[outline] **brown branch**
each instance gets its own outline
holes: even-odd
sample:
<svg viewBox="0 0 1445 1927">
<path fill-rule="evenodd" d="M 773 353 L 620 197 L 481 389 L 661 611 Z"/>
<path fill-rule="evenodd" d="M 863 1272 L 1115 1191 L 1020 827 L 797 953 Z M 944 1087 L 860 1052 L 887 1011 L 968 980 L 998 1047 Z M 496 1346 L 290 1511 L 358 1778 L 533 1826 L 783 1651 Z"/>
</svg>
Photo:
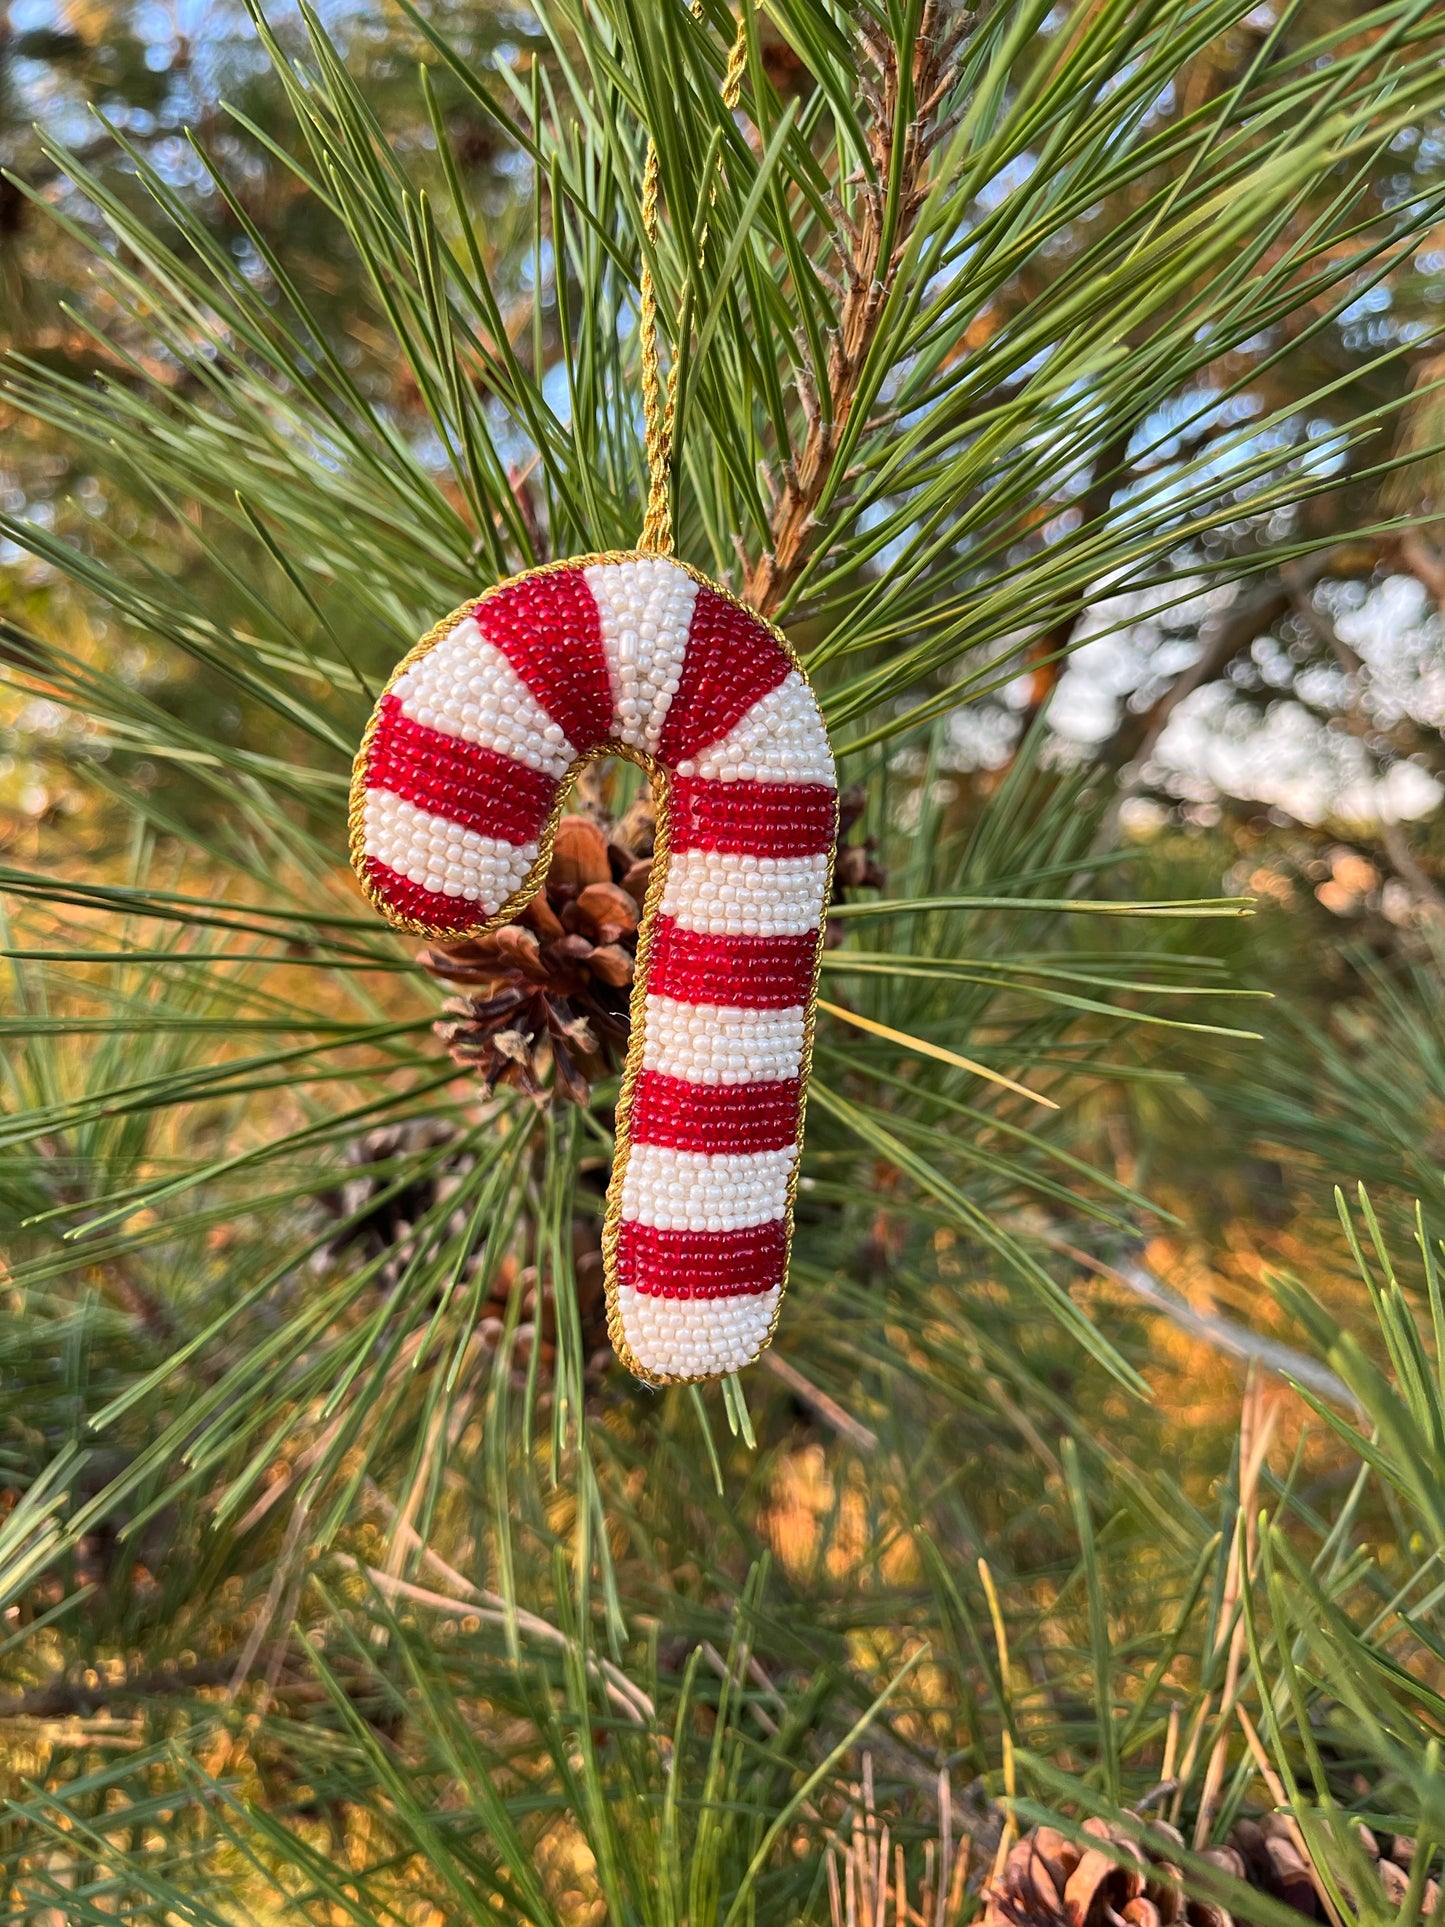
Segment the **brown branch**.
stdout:
<svg viewBox="0 0 1445 1927">
<path fill-rule="evenodd" d="M 1409 743 L 1401 737 L 1419 737 L 1412 727 L 1381 732 L 1365 712 L 1365 696 L 1370 674 L 1364 659 L 1339 635 L 1335 623 L 1316 607 L 1309 591 L 1301 589 L 1293 596 L 1297 614 L 1332 652 L 1346 677 L 1351 691 L 1344 715 L 1347 726 L 1373 763 L 1379 763 L 1373 743 L 1381 733 L 1393 737 L 1400 754 L 1409 754 Z M 1445 918 L 1445 895 L 1414 853 L 1400 823 L 1380 817 L 1379 842 L 1396 875 L 1413 896 L 1419 909 L 1436 919 Z"/>
<path fill-rule="evenodd" d="M 1371 575 L 1379 561 L 1377 544 L 1359 538 L 1334 545 L 1266 577 L 1255 588 L 1240 595 L 1206 631 L 1200 656 L 1142 713 L 1127 713 L 1099 754 L 1103 765 L 1114 772 L 1145 760 L 1175 710 L 1193 691 L 1221 677 L 1230 664 L 1295 605 L 1296 598 L 1325 578 L 1360 579 Z"/>
<path fill-rule="evenodd" d="M 90 1716 L 99 1707 L 121 1698 L 145 1700 L 164 1695 L 174 1695 L 220 1684 L 228 1679 L 236 1664 L 236 1655 L 230 1654 L 186 1668 L 152 1672 L 114 1681 L 98 1679 L 92 1684 L 81 1681 L 60 1680 L 0 1702 L 0 1723 L 16 1719 L 55 1720 L 77 1715 Z"/>
<path fill-rule="evenodd" d="M 869 1453 L 877 1450 L 878 1435 L 815 1385 L 789 1360 L 772 1348 L 764 1353 L 761 1362 L 796 1398 L 861 1451 Z"/>
<path fill-rule="evenodd" d="M 1381 821 L 1380 842 L 1398 877 L 1413 894 L 1420 909 L 1436 919 L 1445 920 L 1445 893 L 1426 870 L 1414 853 L 1399 821 Z"/>
<path fill-rule="evenodd" d="M 295 1503 L 262 1608 L 237 1661 L 229 1686 L 229 1699 L 234 1700 L 246 1682 L 271 1626 L 279 1615 L 282 1623 L 282 1632 L 268 1672 L 263 1698 L 268 1700 L 274 1689 L 299 1593 L 305 1574 L 305 1548 L 302 1542 L 309 1515 L 309 1505 L 302 1499 Z M 282 1612 L 283 1598 L 288 1603 Z"/>
<path fill-rule="evenodd" d="M 864 181 L 855 219 L 838 206 L 839 254 L 845 285 L 838 328 L 830 336 L 826 368 L 807 377 L 808 385 L 826 392 L 804 402 L 806 429 L 801 449 L 783 465 L 771 519 L 771 544 L 745 577 L 744 598 L 765 615 L 775 610 L 802 570 L 812 550 L 818 527 L 816 513 L 835 468 L 838 446 L 857 398 L 860 378 L 897 272 L 897 265 L 927 192 L 927 165 L 939 132 L 936 110 L 950 92 L 950 67 L 976 18 L 967 13 L 944 25 L 942 0 L 926 0 L 911 63 L 912 100 L 922 103 L 903 131 L 904 150 L 895 229 L 884 261 L 884 204 L 881 194 Z M 896 46 L 860 24 L 861 53 L 875 63 L 877 76 L 860 76 L 860 88 L 874 109 L 867 140 L 877 179 L 887 180 L 897 131 L 902 78 Z"/>
<path fill-rule="evenodd" d="M 337 1554 L 339 1562 L 366 1577 L 380 1591 L 394 1599 L 402 1599 L 450 1614 L 465 1613 L 497 1628 L 508 1628 L 512 1625 L 563 1651 L 576 1648 L 578 1643 L 538 1616 L 516 1607 L 509 1609 L 499 1596 L 487 1594 L 463 1581 L 468 1588 L 460 1599 L 453 1594 L 436 1592 L 393 1576 L 344 1554 Z M 583 1652 L 583 1664 L 621 1716 L 634 1725 L 646 1725 L 656 1715 L 652 1700 L 610 1661 Z M 496 1598 L 496 1604 L 475 1603 Z"/>
<path fill-rule="evenodd" d="M 1342 1927 L 1340 1914 L 1319 1871 L 1306 1839 L 1291 1811 L 1292 1803 L 1282 1782 L 1274 1769 L 1254 1724 L 1242 1703 L 1237 1703 L 1234 1712 L 1257 1767 L 1269 1790 L 1277 1810 L 1284 1815 L 1291 1840 L 1298 1852 L 1332 1927 Z"/>
<path fill-rule="evenodd" d="M 123 1310 L 139 1324 L 151 1338 L 166 1344 L 174 1343 L 177 1337 L 177 1326 L 170 1309 L 155 1291 L 119 1262 L 113 1261 L 102 1267 L 102 1275 L 110 1287 L 112 1294 Z"/>
<path fill-rule="evenodd" d="M 1427 590 L 1441 613 L 1445 615 L 1445 560 L 1418 530 L 1412 530 L 1403 536 L 1398 545 L 1399 558 L 1407 571 L 1415 576 Z"/>
</svg>

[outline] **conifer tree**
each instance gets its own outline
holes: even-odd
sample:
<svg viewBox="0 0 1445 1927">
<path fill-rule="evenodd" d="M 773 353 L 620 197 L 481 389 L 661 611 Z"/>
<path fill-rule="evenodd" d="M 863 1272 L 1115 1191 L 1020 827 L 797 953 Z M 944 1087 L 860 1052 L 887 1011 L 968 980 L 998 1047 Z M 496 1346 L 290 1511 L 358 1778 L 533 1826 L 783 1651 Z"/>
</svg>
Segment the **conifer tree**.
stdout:
<svg viewBox="0 0 1445 1927">
<path fill-rule="evenodd" d="M 5 673 L 85 810 L 3 860 L 9 991 L 0 1166 L 8 1271 L 0 1464 L 8 1919 L 752 1922 L 967 1920 L 996 1864 L 995 1908 L 1042 1904 L 1008 1852 L 1046 1809 L 1098 1823 L 1103 1860 L 1169 1865 L 1155 1886 L 1279 1921 L 1288 1901 L 1219 1857 L 1256 1785 L 1307 1813 L 1290 1839 L 1323 1911 L 1371 1918 L 1389 1884 L 1338 1817 L 1361 1775 L 1420 1853 L 1405 1904 L 1429 1913 L 1437 1698 L 1401 1674 L 1383 1577 L 1362 1574 L 1352 1504 L 1330 1522 L 1286 1492 L 1262 1529 L 1258 1414 L 1215 1519 L 1170 1467 L 1145 1396 L 1149 1322 L 1100 1291 L 1156 1207 L 1096 1154 L 1109 1095 L 1177 1086 L 1203 1037 L 1246 1048 L 1250 1026 L 1198 947 L 1236 900 L 1136 901 L 1122 888 L 1109 771 L 1060 759 L 1045 727 L 1055 673 L 1104 590 L 1234 594 L 1338 539 L 1322 504 L 1358 504 L 1352 534 L 1385 543 L 1414 519 L 1396 481 L 1431 455 L 1419 330 L 1340 349 L 1340 316 L 1415 257 L 1445 194 L 1429 154 L 1389 175 L 1382 158 L 1445 105 L 1439 11 L 1417 0 L 1352 11 L 1207 0 L 867 4 L 557 0 L 500 25 L 401 2 L 415 80 L 362 84 L 359 57 L 307 7 L 296 46 L 258 10 L 268 104 L 215 109 L 182 153 L 112 125 L 104 158 L 46 134 L 13 191 L 90 269 L 66 310 L 65 353 L 12 353 L 4 387 L 22 478 L 63 462 L 69 495 L 0 515 L 22 564 L 2 618 Z M 649 275 L 675 404 L 668 485 L 679 553 L 784 628 L 819 689 L 846 788 L 790 1293 L 777 1345 L 741 1379 L 654 1392 L 610 1363 L 600 1314 L 600 1231 L 649 801 L 624 766 L 588 778 L 539 915 L 575 938 L 563 972 L 512 943 L 421 950 L 373 916 L 345 867 L 349 765 L 379 685 L 439 614 L 536 563 L 635 544 L 648 494 L 640 318 Z M 1413 1586 L 1439 1548 L 1440 1391 L 1367 1204 L 1390 1379 L 1301 1286 L 1287 1300 L 1318 1351 L 1310 1393 L 1418 1539 Z M 1006 686 L 1027 688 L 1023 730 L 985 800 L 957 780 L 949 718 Z M 1088 1906 L 1140 1906 L 1096 1868 Z M 1434 1592 L 1411 1635 L 1440 1652 Z M 660 218 L 643 212 L 651 144 Z"/>
</svg>

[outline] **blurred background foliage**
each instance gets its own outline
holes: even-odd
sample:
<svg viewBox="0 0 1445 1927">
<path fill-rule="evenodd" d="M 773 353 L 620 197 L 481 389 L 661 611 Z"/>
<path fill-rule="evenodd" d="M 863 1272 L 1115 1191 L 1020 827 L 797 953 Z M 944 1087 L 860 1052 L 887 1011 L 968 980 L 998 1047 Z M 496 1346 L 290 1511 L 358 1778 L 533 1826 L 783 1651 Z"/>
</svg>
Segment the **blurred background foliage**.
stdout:
<svg viewBox="0 0 1445 1927">
<path fill-rule="evenodd" d="M 6 960 L 0 1124 L 0 1722 L 5 1920 L 838 1923 L 1439 1919 L 1445 1444 L 1438 1247 L 1445 1123 L 1439 308 L 1445 297 L 1445 39 L 1435 7 L 1189 1 L 748 9 L 748 75 L 736 124 L 716 104 L 732 24 L 721 7 L 245 9 L 13 0 L 0 13 L 0 887 Z M 604 1075 L 571 1106 L 487 1086 L 432 1028 L 456 982 L 367 915 L 343 862 L 347 764 L 378 681 L 441 610 L 530 561 L 633 539 L 643 486 L 637 395 L 638 192 L 646 129 L 657 135 L 668 213 L 655 265 L 683 368 L 679 551 L 777 614 L 808 654 L 853 786 L 793 1278 L 777 1351 L 739 1384 L 652 1395 L 610 1365 L 599 1328 L 597 1235 L 614 1089 Z M 636 800 L 616 772 L 579 804 L 636 858 Z M 686 237 L 718 181 L 703 259 Z"/>
</svg>

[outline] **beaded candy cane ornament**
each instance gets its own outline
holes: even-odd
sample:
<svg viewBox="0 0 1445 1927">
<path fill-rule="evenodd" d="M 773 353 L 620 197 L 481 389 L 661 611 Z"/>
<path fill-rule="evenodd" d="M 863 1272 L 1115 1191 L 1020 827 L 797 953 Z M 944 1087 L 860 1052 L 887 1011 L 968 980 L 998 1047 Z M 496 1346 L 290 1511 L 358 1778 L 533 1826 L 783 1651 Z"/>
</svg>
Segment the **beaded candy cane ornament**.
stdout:
<svg viewBox="0 0 1445 1927">
<path fill-rule="evenodd" d="M 837 826 L 835 766 L 816 699 L 782 632 L 670 554 L 671 393 L 658 380 L 651 275 L 643 275 L 644 388 L 652 485 L 641 547 L 549 564 L 496 585 L 440 622 L 400 663 L 373 713 L 355 763 L 351 811 L 351 859 L 368 897 L 392 923 L 434 939 L 458 941 L 510 922 L 544 884 L 562 806 L 581 767 L 603 756 L 623 756 L 648 772 L 657 806 L 657 845 L 640 931 L 603 1240 L 609 1331 L 620 1359 L 652 1384 L 707 1379 L 751 1364 L 771 1340 L 786 1280 L 820 958 Z M 650 150 L 643 209 L 655 222 L 656 162 Z M 742 71 L 740 34 L 724 92 L 734 106 Z"/>
</svg>

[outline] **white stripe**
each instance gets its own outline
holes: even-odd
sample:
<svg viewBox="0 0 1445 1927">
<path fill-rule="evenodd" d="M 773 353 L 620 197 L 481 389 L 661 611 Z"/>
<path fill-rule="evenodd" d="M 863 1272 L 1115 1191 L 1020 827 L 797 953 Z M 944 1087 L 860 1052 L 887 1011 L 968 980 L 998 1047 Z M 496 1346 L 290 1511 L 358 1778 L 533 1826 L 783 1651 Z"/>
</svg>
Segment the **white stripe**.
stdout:
<svg viewBox="0 0 1445 1927">
<path fill-rule="evenodd" d="M 683 1379 L 715 1375 L 751 1364 L 761 1352 L 774 1318 L 781 1288 L 776 1286 L 762 1293 L 719 1299 L 695 1300 L 668 1299 L 638 1292 L 633 1286 L 620 1286 L 616 1298 L 625 1340 L 640 1365 L 658 1375 Z"/>
<path fill-rule="evenodd" d="M 621 562 L 593 565 L 584 572 L 597 608 L 614 700 L 613 734 L 632 747 L 655 753 L 679 681 L 697 593 L 697 583 L 675 563 L 662 557 L 638 557 Z"/>
<path fill-rule="evenodd" d="M 635 1144 L 630 1147 L 621 1195 L 621 1218 L 663 1230 L 729 1231 L 771 1222 L 785 1215 L 789 1180 L 799 1151 L 797 1145 L 761 1152 L 707 1154 L 677 1150 L 665 1145 Z"/>
<path fill-rule="evenodd" d="M 693 848 L 669 857 L 661 911 L 686 929 L 707 934 L 736 934 L 768 937 L 801 934 L 818 929 L 827 878 L 827 853 L 803 857 L 772 858 Z"/>
<path fill-rule="evenodd" d="M 557 778 L 578 754 L 561 729 L 540 705 L 500 649 L 485 638 L 474 619 L 468 616 L 392 683 L 390 693 L 399 699 L 403 713 L 420 724 L 493 750 Z"/>
<path fill-rule="evenodd" d="M 646 998 L 643 1067 L 685 1081 L 716 1085 L 779 1081 L 798 1075 L 803 1046 L 804 1012 L 801 1006 L 778 1010 L 757 1010 L 681 1003 L 666 997 L 650 995 Z"/>
<path fill-rule="evenodd" d="M 753 705 L 724 738 L 678 766 L 678 774 L 722 781 L 805 782 L 835 785 L 835 767 L 824 724 L 810 688 L 795 670 Z"/>
<path fill-rule="evenodd" d="M 490 916 L 520 887 L 539 850 L 535 840 L 521 847 L 489 837 L 422 810 L 382 787 L 366 790 L 364 806 L 364 847 L 367 854 L 411 881 L 434 892 L 473 903 Z"/>
</svg>

